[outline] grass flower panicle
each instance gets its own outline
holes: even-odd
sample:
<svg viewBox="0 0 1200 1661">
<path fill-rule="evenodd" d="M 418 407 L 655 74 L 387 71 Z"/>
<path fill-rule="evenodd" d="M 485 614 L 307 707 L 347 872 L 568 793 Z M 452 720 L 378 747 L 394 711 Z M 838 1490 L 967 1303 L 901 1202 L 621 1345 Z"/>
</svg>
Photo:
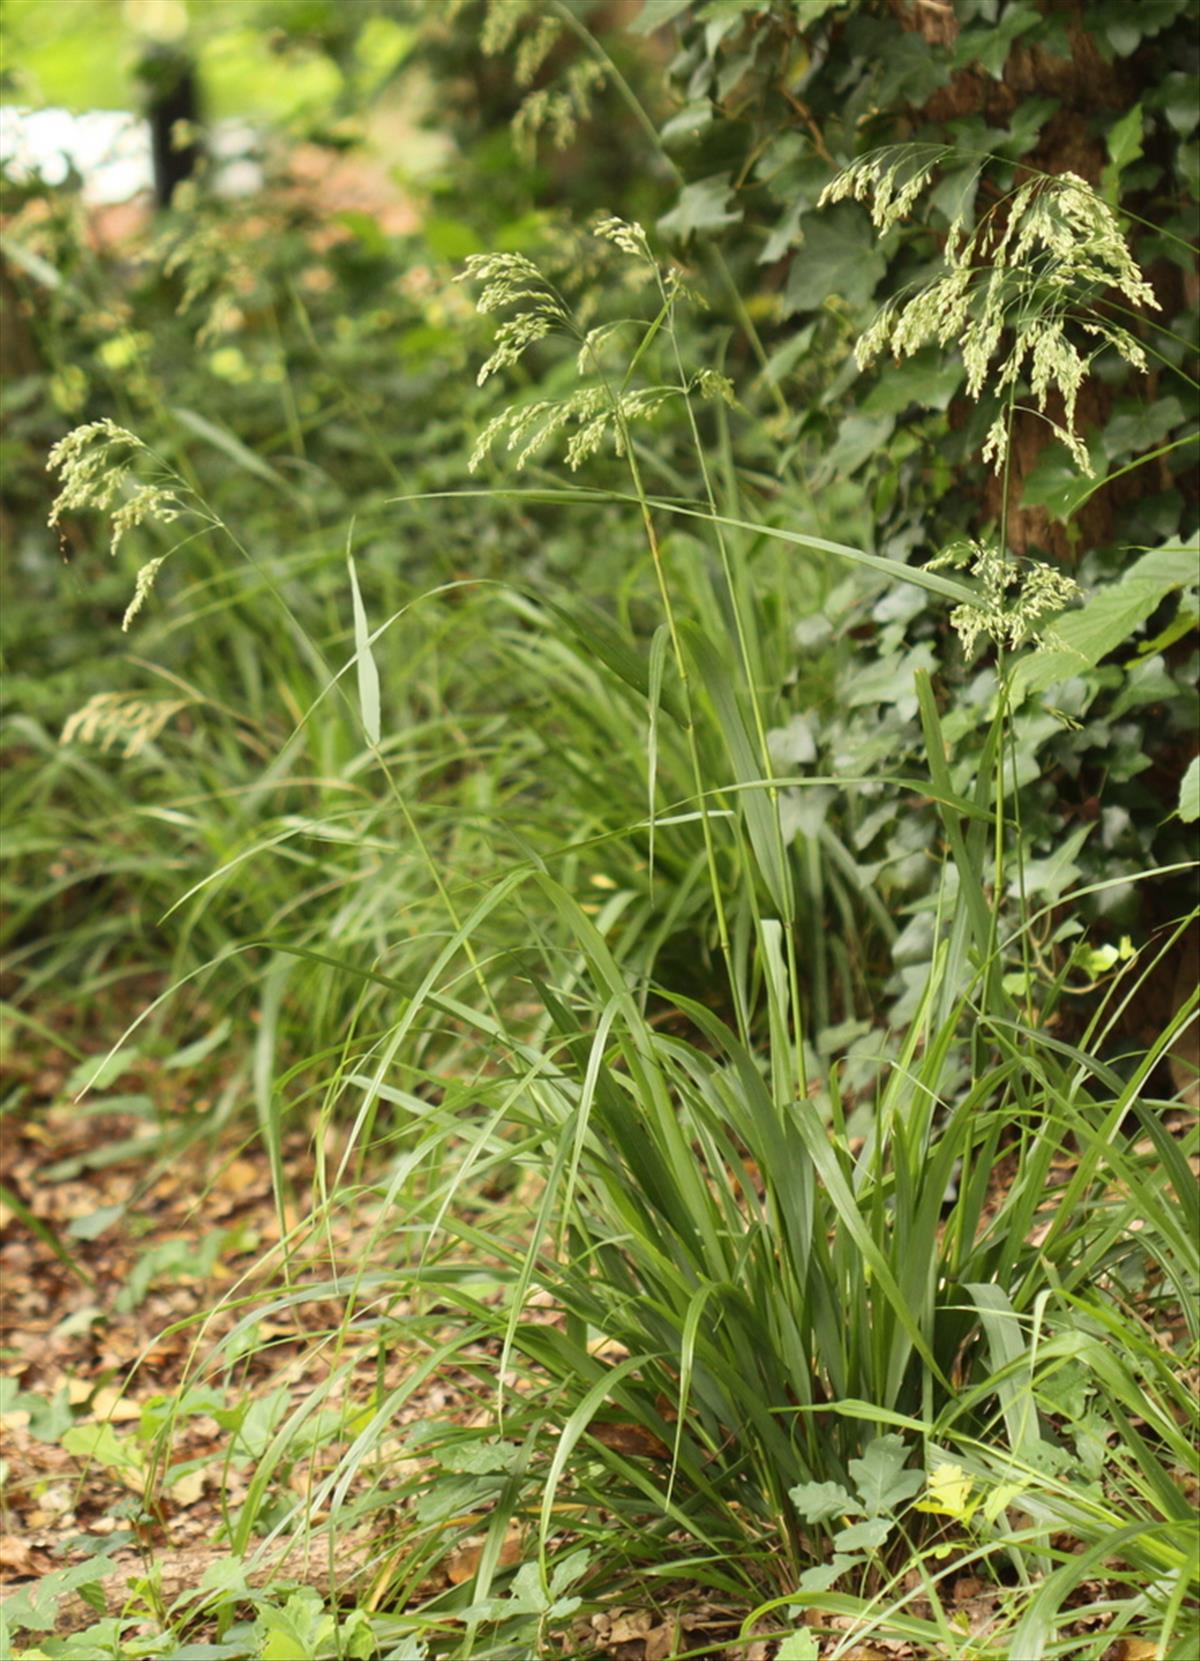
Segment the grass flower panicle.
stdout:
<svg viewBox="0 0 1200 1661">
<path fill-rule="evenodd" d="M 682 385 L 625 386 L 623 368 L 607 375 L 604 360 L 607 346 L 635 319 L 618 318 L 585 328 L 586 304 L 574 309 L 535 263 L 523 255 L 490 254 L 470 256 L 459 279 L 482 283 L 476 310 L 486 315 L 510 306 L 521 308 L 496 326 L 494 349 L 476 375 L 480 386 L 499 371 L 514 366 L 531 346 L 558 332 L 577 342 L 575 369 L 583 384 L 562 397 L 506 407 L 483 427 L 471 454 L 468 470 L 475 472 L 503 436 L 518 471 L 555 439 L 565 436 L 564 459 L 573 472 L 608 442 L 617 458 L 627 455 L 629 426 L 652 420 L 667 402 L 696 391 L 704 398 L 735 402 L 733 385 L 725 375 L 704 367 Z M 644 265 L 660 299 L 670 303 L 686 292 L 672 271 L 661 271 L 641 225 L 612 216 L 593 225 L 593 237 Z"/>
<path fill-rule="evenodd" d="M 951 545 L 929 562 L 929 568 L 969 568 L 970 574 L 980 585 L 980 603 L 957 605 L 950 614 L 950 620 L 968 657 L 982 636 L 1013 650 L 1027 643 L 1049 645 L 1054 643 L 1045 628 L 1050 619 L 1082 594 L 1074 578 L 1043 562 L 1006 557 L 996 545 L 971 540 Z"/>
<path fill-rule="evenodd" d="M 63 746 L 75 742 L 98 746 L 101 751 L 107 752 L 120 744 L 127 759 L 137 756 L 161 733 L 169 721 L 190 703 L 189 699 L 146 698 L 140 695 L 117 692 L 95 693 L 83 707 L 70 715 L 64 724 L 59 741 Z"/>
<path fill-rule="evenodd" d="M 50 450 L 46 469 L 61 473 L 60 487 L 47 520 L 51 528 L 57 527 L 68 513 L 93 509 L 110 514 L 110 554 L 115 555 L 126 534 L 146 522 L 171 523 L 185 510 L 173 474 L 167 484 L 137 479 L 133 469 L 140 458 L 151 454 L 142 440 L 107 417 L 73 429 Z M 136 574 L 134 593 L 123 615 L 122 627 L 126 632 L 147 601 L 167 554 L 147 561 Z"/>
<path fill-rule="evenodd" d="M 942 253 L 946 272 L 905 299 L 888 301 L 859 340 L 855 353 L 861 369 L 870 366 L 886 348 L 900 360 L 931 344 L 944 347 L 960 341 L 968 394 L 978 400 L 990 382 L 1011 403 L 1024 374 L 1033 403 L 1086 477 L 1094 474 L 1090 454 L 1076 426 L 1077 399 L 1096 352 L 1082 352 L 1068 336 L 1071 327 L 1113 349 L 1133 367 L 1145 370 L 1145 353 L 1129 331 L 1095 314 L 1094 307 L 1112 290 L 1134 306 L 1159 309 L 1154 293 L 1134 262 L 1110 206 L 1081 178 L 1066 172 L 1058 176 L 1036 175 L 1012 191 L 969 232 L 959 218 L 951 224 Z M 821 205 L 851 198 L 866 203 L 877 231 L 884 235 L 909 211 L 946 150 L 901 146 L 875 152 L 848 167 L 822 192 Z M 999 472 L 1007 459 L 1008 417 L 1002 410 L 987 434 L 982 457 Z M 1053 392 L 1061 399 L 1061 421 L 1046 414 Z"/>
</svg>

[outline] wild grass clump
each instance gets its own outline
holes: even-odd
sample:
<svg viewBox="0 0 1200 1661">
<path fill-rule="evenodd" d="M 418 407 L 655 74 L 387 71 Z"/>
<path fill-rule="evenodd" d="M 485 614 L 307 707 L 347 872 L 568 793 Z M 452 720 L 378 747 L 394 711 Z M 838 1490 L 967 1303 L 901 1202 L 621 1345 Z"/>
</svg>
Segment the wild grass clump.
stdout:
<svg viewBox="0 0 1200 1661">
<path fill-rule="evenodd" d="M 1012 737 L 1021 668 L 1065 640 L 1078 586 L 1048 565 L 1015 561 L 1001 524 L 967 556 L 909 562 L 787 525 L 737 474 L 735 389 L 717 360 L 696 364 L 689 285 L 639 226 L 610 216 L 594 229 L 611 283 L 579 297 L 526 254 L 481 254 L 467 263 L 484 314 L 504 313 L 479 378 L 526 377 L 514 403 L 485 412 L 469 466 L 485 474 L 506 456 L 532 480 L 517 492 L 501 479 L 467 497 L 479 519 L 516 513 L 524 538 L 589 536 L 572 576 L 606 606 L 538 581 L 375 587 L 352 534 L 322 632 L 291 560 L 261 557 L 196 496 L 207 531 L 261 577 L 280 622 L 267 659 L 288 717 L 181 831 L 205 846 L 175 902 L 184 932 L 215 944 L 197 975 L 254 992 L 258 1020 L 247 1084 L 285 1220 L 284 1131 L 289 1118 L 312 1124 L 320 1158 L 306 1222 L 283 1232 L 281 1305 L 338 1298 L 337 1365 L 272 1424 L 228 1536 L 236 1556 L 305 1530 L 379 1521 L 384 1532 L 362 1651 L 452 1657 L 549 1653 L 608 1599 L 722 1598 L 743 1616 L 742 1638 L 780 1638 L 798 1656 L 828 1615 L 827 1655 L 872 1635 L 944 1654 L 1101 1657 L 1118 1633 L 1183 1659 L 1198 1633 L 1190 1493 L 1197 1479 L 1195 1406 L 1185 1382 L 1197 1356 L 1196 1121 L 1168 1097 L 1163 1060 L 1198 1008 L 1195 993 L 1140 1047 L 1122 1039 L 1120 1017 L 1190 921 L 1107 964 L 1086 1017 L 1066 1023 L 1080 887 L 1031 904 Z M 919 668 L 906 685 L 926 747 L 918 777 L 816 775 L 781 742 L 796 648 L 785 601 L 829 570 L 881 579 L 951 613 L 965 651 L 995 650 L 995 684 L 972 752 L 938 678 Z M 947 274 L 868 336 L 867 351 L 959 336 L 985 254 L 995 269 L 967 343 L 973 395 L 1063 397 L 1065 443 L 1085 359 L 1065 343 L 1067 322 L 1089 329 L 1088 283 L 1146 297 L 1105 205 L 1072 179 L 1018 190 L 1003 221 L 950 240 Z M 903 1023 L 879 1019 L 879 975 L 823 973 L 829 936 L 862 965 L 872 889 L 853 848 L 803 812 L 809 793 L 856 791 L 936 815 L 928 965 Z M 99 506 L 130 528 L 178 501 L 124 493 L 139 442 L 107 426 L 63 442 L 67 507 Z M 471 1421 L 413 1428 L 407 1412 L 428 1379 L 449 1366 L 471 1380 Z M 832 194 L 872 193 L 882 229 L 926 181 L 916 172 L 851 171 Z M 380 1359 L 370 1399 L 346 1406 L 341 1354 L 367 1345 Z M 254 1342 L 252 1308 L 196 1364 L 225 1376 Z M 992 1589 L 988 1622 L 964 1637 L 954 1589 L 967 1575 Z M 68 736 L 115 748 L 119 706 L 91 706 Z M 168 718 L 139 714 L 127 759 L 155 761 Z M 296 1463 L 325 1443 L 337 1450 L 302 1498 L 285 1485 Z M 369 1217 L 350 1263 L 338 1261 L 331 1219 Z M 566 486 L 540 469 L 554 451 L 599 484 Z M 392 507 L 395 524 L 438 509 L 426 490 Z M 471 1573 L 436 1577 L 473 1540 Z M 386 1382 L 388 1353 L 404 1344 L 405 1376 Z M 757 578 L 780 571 L 783 602 Z"/>
</svg>

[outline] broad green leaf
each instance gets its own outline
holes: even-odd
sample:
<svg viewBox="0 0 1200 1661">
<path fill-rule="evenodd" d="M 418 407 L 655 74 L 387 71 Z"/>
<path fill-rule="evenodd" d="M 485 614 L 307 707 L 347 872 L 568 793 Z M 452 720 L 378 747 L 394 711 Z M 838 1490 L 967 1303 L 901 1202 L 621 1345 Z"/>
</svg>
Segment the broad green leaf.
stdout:
<svg viewBox="0 0 1200 1661">
<path fill-rule="evenodd" d="M 101 1207 L 89 1213 L 73 1218 L 69 1224 L 67 1232 L 74 1238 L 89 1241 L 95 1240 L 123 1216 L 127 1207 L 122 1204 Z"/>
<path fill-rule="evenodd" d="M 863 1563 L 863 1558 L 838 1552 L 834 1554 L 828 1562 L 814 1565 L 801 1574 L 797 1583 L 797 1589 L 802 1592 L 824 1592 L 834 1585 L 850 1568 Z"/>
<path fill-rule="evenodd" d="M 50 1631 L 56 1623 L 60 1600 L 73 1591 L 82 1595 L 87 1588 L 98 1586 L 112 1566 L 111 1561 L 104 1556 L 97 1556 L 45 1575 L 5 1598 L 3 1605 L 4 1617 L 10 1631 L 27 1630 Z"/>
<path fill-rule="evenodd" d="M 535 1560 L 522 1565 L 515 1574 L 509 1600 L 514 1612 L 543 1613 L 548 1607 L 548 1601 L 542 1583 L 539 1563 Z"/>
<path fill-rule="evenodd" d="M 891 415 L 852 413 L 844 418 L 840 424 L 835 442 L 823 458 L 822 475 L 828 477 L 848 477 L 873 456 L 886 455 L 886 447 L 895 427 L 895 419 Z"/>
<path fill-rule="evenodd" d="M 571 1553 L 554 1566 L 550 1580 L 550 1589 L 552 1596 L 557 1598 L 585 1573 L 591 1561 L 591 1552 L 587 1549 L 579 1549 Z"/>
<path fill-rule="evenodd" d="M 73 1098 L 89 1090 L 103 1091 L 109 1089 L 113 1083 L 141 1059 L 138 1050 L 118 1048 L 98 1060 L 94 1055 L 86 1058 L 75 1067 L 64 1085 L 64 1095 Z"/>
<path fill-rule="evenodd" d="M 116 1470 L 137 1470 L 143 1465 L 142 1451 L 131 1437 L 119 1439 L 111 1423 L 103 1422 L 94 1424 L 74 1425 L 63 1433 L 61 1443 L 63 1449 L 84 1463 L 94 1463 Z"/>
<path fill-rule="evenodd" d="M 403 1639 L 395 1646 L 380 1657 L 380 1661 L 426 1661 L 427 1651 L 424 1645 L 411 1636 Z"/>
<path fill-rule="evenodd" d="M 1096 481 L 1082 473 L 1062 444 L 1054 443 L 1047 447 L 1024 481 L 1021 499 L 1022 508 L 1045 507 L 1052 517 L 1061 522 L 1067 521 L 1079 506 L 1093 491 Z"/>
<path fill-rule="evenodd" d="M 798 1485 L 789 1490 L 789 1497 L 800 1517 L 809 1524 L 816 1524 L 837 1516 L 854 1515 L 860 1513 L 862 1508 L 840 1484 L 831 1481 L 811 1482 Z"/>
<path fill-rule="evenodd" d="M 924 1477 L 920 1471 L 903 1469 L 909 1457 L 909 1449 L 901 1437 L 892 1432 L 877 1438 L 869 1444 L 861 1458 L 851 1460 L 848 1467 L 864 1506 L 870 1515 L 893 1510 L 923 1487 Z"/>
<path fill-rule="evenodd" d="M 724 172 L 685 186 L 675 207 L 658 220 L 658 229 L 663 235 L 686 241 L 695 233 L 718 230 L 740 221 L 742 212 L 729 206 L 731 174 Z"/>
<path fill-rule="evenodd" d="M 1121 175 L 1128 166 L 1142 156 L 1143 110 L 1140 101 L 1125 113 L 1110 129 L 1107 136 L 1109 161 L 1102 173 L 1102 191 L 1108 201 L 1115 206 L 1119 197 Z"/>
<path fill-rule="evenodd" d="M 471 254 L 481 252 L 483 246 L 475 230 L 468 223 L 455 219 L 434 216 L 424 220 L 421 226 L 421 234 L 433 253 L 445 261 L 456 263 L 463 261 Z"/>
<path fill-rule="evenodd" d="M 259 1653 L 262 1661 L 311 1661 L 336 1631 L 336 1622 L 325 1612 L 321 1597 L 314 1591 L 306 1589 L 292 1595 L 282 1610 L 260 1605 L 258 1618 L 264 1636 Z"/>
<path fill-rule="evenodd" d="M 479 1475 L 512 1471 L 520 1460 L 522 1451 L 516 1444 L 501 1442 L 497 1443 L 471 1442 L 442 1450 L 438 1456 L 438 1463 L 445 1469 L 461 1473 Z"/>
<path fill-rule="evenodd" d="M 789 312 L 820 310 L 832 298 L 854 307 L 866 307 L 886 270 L 886 260 L 879 248 L 877 236 L 864 210 L 855 203 L 840 203 L 805 222 L 804 242 L 791 261 L 786 294 L 786 307 Z"/>
<path fill-rule="evenodd" d="M 892 1530 L 893 1525 L 889 1519 L 882 1517 L 872 1517 L 841 1530 L 834 1536 L 833 1543 L 836 1551 L 851 1552 L 858 1550 L 874 1550 L 884 1544 Z"/>
<path fill-rule="evenodd" d="M 1024 890 L 1029 895 L 1044 895 L 1047 901 L 1055 901 L 1077 881 L 1082 869 L 1075 861 L 1085 842 L 1095 827 L 1090 822 L 1079 826 L 1059 843 L 1044 859 L 1026 859 L 1023 866 L 1022 879 Z"/>
<path fill-rule="evenodd" d="M 1011 681 L 1011 703 L 1015 710 L 1029 693 L 1041 691 L 1092 667 L 1124 643 L 1153 612 L 1167 594 L 1196 580 L 1197 549 L 1176 544 L 1146 552 L 1118 581 L 1099 590 L 1081 608 L 1057 618 L 1053 626 L 1054 648 L 1025 656 L 1016 666 Z"/>
<path fill-rule="evenodd" d="M 776 1652 L 777 1661 L 819 1661 L 820 1654 L 814 1634 L 806 1629 L 799 1629 L 784 1638 Z M 804 1589 L 826 1590 L 825 1586 Z"/>
<path fill-rule="evenodd" d="M 925 1497 L 915 1505 L 917 1510 L 964 1520 L 972 1514 L 976 1502 L 972 1500 L 973 1478 L 959 1464 L 944 1462 L 937 1465 L 930 1473 L 927 1481 Z"/>
<path fill-rule="evenodd" d="M 877 382 L 862 402 L 861 409 L 865 415 L 899 415 L 913 404 L 942 411 L 946 409 L 962 381 L 964 373 L 961 363 L 955 358 L 947 359 L 939 353 L 924 352 L 899 363 L 887 363 Z"/>
</svg>

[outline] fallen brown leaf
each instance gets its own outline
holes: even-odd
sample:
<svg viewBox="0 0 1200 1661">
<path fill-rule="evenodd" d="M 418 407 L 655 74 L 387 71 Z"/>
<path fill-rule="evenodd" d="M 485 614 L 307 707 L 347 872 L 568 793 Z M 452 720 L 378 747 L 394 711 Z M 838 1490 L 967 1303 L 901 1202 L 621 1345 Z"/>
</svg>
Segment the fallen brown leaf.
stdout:
<svg viewBox="0 0 1200 1661">
<path fill-rule="evenodd" d="M 2 1535 L 0 1539 L 0 1580 L 28 1578 L 36 1578 L 52 1570 L 54 1564 L 45 1553 L 37 1550 L 26 1541 L 11 1535 Z"/>
<path fill-rule="evenodd" d="M 204 1493 L 207 1474 L 202 1468 L 194 1471 L 186 1473 L 169 1485 L 168 1492 L 174 1504 L 185 1508 L 198 1502 Z"/>
<path fill-rule="evenodd" d="M 99 1421 L 130 1422 L 139 1420 L 141 1416 L 141 1409 L 139 1405 L 113 1386 L 102 1386 L 91 1396 L 90 1405 L 91 1414 Z"/>
<path fill-rule="evenodd" d="M 446 1563 L 446 1574 L 452 1585 L 463 1584 L 475 1576 L 482 1558 L 485 1542 L 480 1541 L 462 1546 L 452 1553 Z M 509 1529 L 501 1545 L 498 1561 L 498 1567 L 511 1567 L 521 1562 L 524 1554 L 523 1545 L 523 1531 L 518 1525 Z"/>
<path fill-rule="evenodd" d="M 627 1614 L 620 1615 L 613 1620 L 607 1635 L 610 1643 L 628 1643 L 644 1638 L 650 1632 L 654 1622 L 654 1616 L 649 1611 L 634 1611 Z"/>
<path fill-rule="evenodd" d="M 677 1649 L 677 1624 L 672 1621 L 654 1629 L 647 1635 L 644 1650 L 644 1661 L 669 1661 Z"/>
<path fill-rule="evenodd" d="M 661 1459 L 671 1459 L 671 1451 L 658 1437 L 642 1426 L 630 1423 L 593 1423 L 590 1427 L 590 1434 L 603 1445 L 611 1450 L 628 1456 Z"/>
</svg>

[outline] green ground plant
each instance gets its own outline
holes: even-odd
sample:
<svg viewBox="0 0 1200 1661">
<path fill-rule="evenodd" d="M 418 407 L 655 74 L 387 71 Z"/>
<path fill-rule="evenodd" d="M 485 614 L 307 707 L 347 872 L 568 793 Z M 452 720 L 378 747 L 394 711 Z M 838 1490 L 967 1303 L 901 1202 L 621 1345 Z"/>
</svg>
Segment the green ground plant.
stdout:
<svg viewBox="0 0 1200 1661">
<path fill-rule="evenodd" d="M 782 368 L 753 384 L 753 346 L 727 329 L 725 277 L 679 267 L 633 219 L 605 215 L 590 234 L 522 224 L 500 252 L 461 250 L 483 313 L 501 313 L 491 351 L 450 273 L 340 332 L 344 290 L 305 300 L 303 239 L 247 244 L 255 306 L 217 417 L 209 363 L 176 386 L 168 349 L 135 340 L 57 454 L 60 529 L 113 509 L 133 560 L 97 588 L 110 632 L 126 617 L 141 661 L 116 667 L 74 618 L 43 684 L 35 653 L 57 631 L 44 608 L 16 653 L 9 938 L 15 1028 L 32 1033 L 64 980 L 109 1037 L 153 983 L 117 1049 L 172 1061 L 202 1046 L 226 1071 L 219 1113 L 162 1126 L 160 1152 L 251 1118 L 269 1152 L 282 1219 L 286 1130 L 304 1125 L 319 1153 L 306 1216 L 263 1269 L 279 1286 L 237 1288 L 233 1331 L 197 1339 L 192 1390 L 139 1425 L 136 1445 L 64 1423 L 77 1456 L 143 1470 L 151 1497 L 181 1415 L 214 1410 L 253 1480 L 227 1523 L 228 1566 L 170 1610 L 154 1592 L 75 1639 L 38 1638 L 55 1584 L 3 1606 L 19 1654 L 153 1656 L 523 1657 L 585 1642 L 577 1621 L 617 1599 L 669 1610 L 700 1594 L 725 1601 L 784 1657 L 838 1656 L 873 1635 L 948 1657 L 1095 1657 L 1126 1637 L 1185 1661 L 1200 1643 L 1195 1550 L 1196 1132 L 1166 1065 L 1198 1002 L 1161 1013 L 1149 1043 L 1130 1034 L 1129 1009 L 1161 986 L 1194 916 L 1194 768 L 1138 795 L 1151 720 L 1182 750 L 1195 719 L 1196 548 L 1178 500 L 1133 549 L 1091 548 L 1069 575 L 1021 534 L 1031 502 L 1007 489 L 1017 404 L 1045 405 L 1071 465 L 1053 488 L 1067 531 L 1086 504 L 1079 471 L 1179 465 L 1190 419 L 1181 401 L 1144 441 L 1071 419 L 1091 376 L 1120 378 L 1156 351 L 1187 384 L 1183 355 L 1135 309 L 1149 297 L 1107 192 L 962 148 L 868 154 L 832 190 L 875 207 L 867 269 L 882 276 L 922 188 L 943 208 L 993 180 L 996 204 L 916 266 L 865 339 L 896 354 L 857 410 L 826 403 L 822 444 L 777 409 Z M 914 399 L 944 415 L 952 383 L 980 400 L 961 432 L 1001 468 L 1000 512 L 963 530 L 906 482 L 883 483 L 871 447 L 911 483 L 922 452 L 890 441 Z M 320 1386 L 235 1407 L 224 1394 L 269 1310 L 335 1298 L 345 1312 Z M 368 1608 L 243 1572 L 297 1532 L 325 1537 L 377 1528 L 380 1566 Z M 138 304 L 225 312 L 215 208 L 179 224 Z M 473 1424 L 406 1422 L 426 1380 L 451 1367 L 472 1380 Z M 802 340 L 810 374 L 843 373 L 853 319 L 834 307 Z M 678 247 L 734 220 L 711 183 L 661 228 Z M 369 286 L 397 258 L 360 225 L 338 280 Z M 996 1593 L 990 1625 L 964 1632 L 952 1587 L 967 1570 Z M 26 277 L 51 290 L 103 369 L 99 321 L 26 257 Z M 856 202 L 805 220 L 806 272 Z M 431 1591 L 440 1564 L 483 1536 L 470 1580 Z M 1096 816 L 1064 825 L 1062 779 L 1096 792 Z M 382 1358 L 373 1395 L 346 1397 L 360 1346 Z M 331 1224 L 369 1218 L 361 1255 L 338 1261 Z M 303 1501 L 288 1478 L 323 1448 L 330 1463 Z M 382 1382 L 389 1353 L 413 1357 L 400 1384 Z M 399 365 L 379 357 L 401 318 Z"/>
</svg>

